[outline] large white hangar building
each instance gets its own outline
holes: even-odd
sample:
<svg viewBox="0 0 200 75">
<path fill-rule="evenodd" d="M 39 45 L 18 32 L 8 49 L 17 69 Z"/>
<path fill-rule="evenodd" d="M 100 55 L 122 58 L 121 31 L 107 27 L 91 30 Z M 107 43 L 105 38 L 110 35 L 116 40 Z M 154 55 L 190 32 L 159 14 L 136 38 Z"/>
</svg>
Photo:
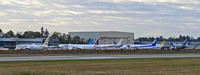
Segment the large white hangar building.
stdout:
<svg viewBox="0 0 200 75">
<path fill-rule="evenodd" d="M 72 38 L 76 36 L 78 36 L 82 39 L 83 37 L 84 41 L 86 41 L 90 38 L 94 39 L 95 40 L 97 39 L 95 38 L 100 38 L 100 44 L 113 44 L 113 40 L 115 40 L 117 42 L 121 39 L 123 39 L 123 43 L 126 44 L 134 44 L 134 33 L 128 32 L 111 31 L 98 31 L 100 32 L 95 31 L 97 32 L 69 32 L 70 37 Z"/>
</svg>

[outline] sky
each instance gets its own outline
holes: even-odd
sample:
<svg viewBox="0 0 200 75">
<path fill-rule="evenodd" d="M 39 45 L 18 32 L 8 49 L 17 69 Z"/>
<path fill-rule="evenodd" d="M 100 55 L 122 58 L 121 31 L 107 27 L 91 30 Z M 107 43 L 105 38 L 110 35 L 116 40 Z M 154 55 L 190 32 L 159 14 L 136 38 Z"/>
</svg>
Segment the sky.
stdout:
<svg viewBox="0 0 200 75">
<path fill-rule="evenodd" d="M 149 37 L 153 36 L 155 37 L 159 36 L 170 37 L 170 36 L 174 37 L 178 37 L 180 34 L 193 36 L 195 38 L 200 37 L 200 0 L 2 0 L 0 3 L 0 27 L 5 33 L 9 30 L 13 30 L 15 32 L 19 31 L 20 32 L 29 31 L 27 30 L 36 31 L 40 31 L 40 28 L 43 27 L 51 32 L 55 31 L 64 33 L 80 31 L 116 31 L 131 32 L 135 33 L 135 38 L 140 37 Z"/>
</svg>

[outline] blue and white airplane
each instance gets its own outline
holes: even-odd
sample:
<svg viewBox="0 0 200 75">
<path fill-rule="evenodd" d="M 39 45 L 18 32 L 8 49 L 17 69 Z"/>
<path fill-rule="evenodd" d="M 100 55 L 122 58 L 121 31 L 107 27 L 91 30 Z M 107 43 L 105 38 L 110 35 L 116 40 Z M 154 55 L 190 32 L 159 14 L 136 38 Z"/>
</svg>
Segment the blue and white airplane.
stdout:
<svg viewBox="0 0 200 75">
<path fill-rule="evenodd" d="M 157 42 L 158 38 L 156 38 L 153 42 L 152 44 L 144 45 L 138 45 L 132 44 L 122 45 L 124 46 L 120 48 L 125 49 L 152 49 L 156 47 Z"/>
<path fill-rule="evenodd" d="M 84 49 L 94 49 L 95 48 L 93 43 L 92 45 L 93 42 L 93 39 L 92 38 L 88 44 L 59 44 L 59 48 L 60 47 L 64 50 L 69 49 L 67 50 L 71 50 Z M 97 39 L 95 42 L 96 44 Z"/>
</svg>

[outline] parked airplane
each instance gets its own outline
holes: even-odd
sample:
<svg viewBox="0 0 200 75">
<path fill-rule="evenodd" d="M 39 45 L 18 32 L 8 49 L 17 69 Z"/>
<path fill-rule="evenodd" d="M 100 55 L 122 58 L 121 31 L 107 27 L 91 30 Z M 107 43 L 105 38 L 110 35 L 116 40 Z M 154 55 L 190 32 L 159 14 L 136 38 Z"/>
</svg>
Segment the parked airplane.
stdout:
<svg viewBox="0 0 200 75">
<path fill-rule="evenodd" d="M 116 44 L 99 44 L 99 38 L 93 43 L 95 44 L 91 44 L 91 40 L 89 44 L 70 44 L 64 45 L 70 50 L 84 50 L 82 49 L 89 50 L 94 50 L 99 49 L 112 48 L 120 47 L 122 45 L 121 42 L 122 44 L 122 39 Z"/>
<path fill-rule="evenodd" d="M 116 49 L 122 47 L 124 45 L 122 43 L 123 39 L 120 39 L 118 43 L 116 43 L 113 39 L 114 44 L 102 44 L 96 45 L 96 48 L 99 49 Z"/>
<path fill-rule="evenodd" d="M 92 38 L 88 44 L 59 44 L 59 48 L 60 47 L 64 50 L 68 49 L 69 50 L 74 50 L 79 49 L 79 48 L 80 47 L 80 48 L 81 50 L 82 47 L 81 48 L 80 46 L 87 46 L 88 45 L 92 46 L 93 44 L 92 45 L 93 41 L 93 40 Z"/>
<path fill-rule="evenodd" d="M 0 50 L 9 50 L 9 48 L 0 47 Z"/>
<path fill-rule="evenodd" d="M 51 36 L 47 37 L 44 43 L 42 44 L 44 45 L 38 45 L 34 44 L 30 45 L 17 45 L 15 49 L 16 50 L 44 50 L 48 48 L 48 44 L 50 37 Z"/>
<path fill-rule="evenodd" d="M 172 50 L 184 49 L 188 47 L 187 42 L 188 40 L 187 39 L 181 44 L 173 44 L 171 41 L 170 45 L 165 45 L 160 49 L 174 49 Z"/>
<path fill-rule="evenodd" d="M 165 44 L 165 40 L 160 44 L 156 44 L 156 46 L 152 49 L 161 49 Z"/>
<path fill-rule="evenodd" d="M 158 38 L 156 38 L 153 42 L 152 44 L 148 45 L 142 45 L 128 44 L 123 46 L 122 49 L 154 49 L 152 48 L 156 47 L 157 42 Z"/>
</svg>

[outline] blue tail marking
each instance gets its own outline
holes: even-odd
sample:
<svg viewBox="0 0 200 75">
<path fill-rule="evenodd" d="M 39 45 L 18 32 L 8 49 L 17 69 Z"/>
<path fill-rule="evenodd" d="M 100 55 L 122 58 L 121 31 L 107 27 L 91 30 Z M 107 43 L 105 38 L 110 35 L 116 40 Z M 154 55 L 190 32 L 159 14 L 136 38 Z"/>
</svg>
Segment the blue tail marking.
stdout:
<svg viewBox="0 0 200 75">
<path fill-rule="evenodd" d="M 89 45 L 93 43 L 93 39 L 92 38 L 88 44 L 89 44 Z"/>
</svg>

